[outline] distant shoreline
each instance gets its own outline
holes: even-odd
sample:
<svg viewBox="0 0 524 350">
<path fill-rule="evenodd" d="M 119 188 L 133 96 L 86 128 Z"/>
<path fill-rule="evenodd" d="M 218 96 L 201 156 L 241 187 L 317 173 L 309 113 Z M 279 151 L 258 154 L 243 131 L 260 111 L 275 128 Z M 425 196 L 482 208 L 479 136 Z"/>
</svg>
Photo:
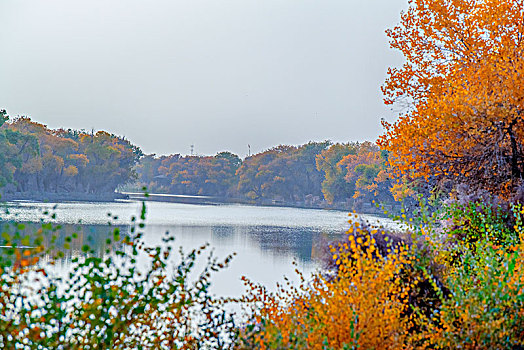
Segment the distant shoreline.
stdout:
<svg viewBox="0 0 524 350">
<path fill-rule="evenodd" d="M 30 192 L 32 193 L 25 192 L 23 193 L 20 192 L 16 193 L 12 193 L 2 194 L 0 201 L 15 201 L 19 200 L 38 201 L 46 202 L 65 201 L 94 202 L 111 202 L 120 199 L 129 199 L 126 195 L 117 192 L 100 194 L 91 194 L 76 192 L 59 193 L 47 192 Z"/>
<path fill-rule="evenodd" d="M 344 205 L 344 203 L 336 203 L 332 205 L 327 204 L 327 202 L 323 202 L 319 205 L 310 205 L 301 202 L 293 203 L 280 201 L 268 200 L 258 201 L 239 198 L 221 197 L 186 195 L 160 194 L 149 194 L 145 197 L 144 193 L 136 192 L 122 192 L 128 199 L 135 200 L 178 203 L 201 205 L 244 204 L 242 205 L 259 206 L 284 207 L 306 209 L 317 209 L 334 210 L 350 212 L 352 211 L 349 207 Z M 384 215 L 384 213 L 371 204 L 358 212 L 362 214 Z"/>
<path fill-rule="evenodd" d="M 125 200 L 148 201 L 202 205 L 244 204 L 242 205 L 259 206 L 282 207 L 309 209 L 317 209 L 334 210 L 350 212 L 353 211 L 343 203 L 336 203 L 332 205 L 323 202 L 319 205 L 309 205 L 305 203 L 293 203 L 271 200 L 265 200 L 259 201 L 239 198 L 219 197 L 191 195 L 181 195 L 154 193 L 145 195 L 141 192 L 116 192 L 103 194 L 69 193 L 55 193 L 38 192 L 34 193 L 13 193 L 3 194 L 0 199 L 1 202 L 26 200 L 27 201 L 54 202 L 113 202 L 117 200 Z M 384 215 L 382 211 L 371 205 L 371 203 L 357 213 L 363 214 Z"/>
</svg>

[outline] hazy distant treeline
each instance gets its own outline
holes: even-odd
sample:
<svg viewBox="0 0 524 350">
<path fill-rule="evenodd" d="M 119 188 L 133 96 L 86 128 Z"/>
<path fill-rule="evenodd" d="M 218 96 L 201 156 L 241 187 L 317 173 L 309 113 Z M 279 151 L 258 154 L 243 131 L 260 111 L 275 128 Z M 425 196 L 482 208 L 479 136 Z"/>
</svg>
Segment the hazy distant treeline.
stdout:
<svg viewBox="0 0 524 350">
<path fill-rule="evenodd" d="M 53 130 L 26 117 L 18 117 L 10 121 L 5 111 L 0 110 L 0 189 L 5 194 L 24 194 L 26 198 L 39 193 L 106 195 L 111 194 L 120 186 L 137 189 L 146 186 L 150 192 L 247 199 L 260 203 L 277 203 L 315 206 L 339 204 L 345 207 L 359 209 L 362 204 L 377 200 L 381 202 L 392 202 L 395 188 L 386 172 L 387 155 L 372 142 L 335 144 L 328 141 L 312 142 L 299 146 L 279 146 L 243 159 L 230 152 L 221 152 L 213 156 L 183 156 L 179 154 L 165 156 L 143 155 L 139 148 L 123 138 L 101 131 L 95 133 L 68 129 Z"/>
<path fill-rule="evenodd" d="M 123 138 L 101 131 L 94 133 L 72 130 L 52 130 L 41 124 L 32 121 L 26 117 L 19 117 L 10 121 L 5 110 L 0 110 L 0 184 L 3 193 L 72 193 L 101 194 L 112 193 L 119 186 L 137 177 L 134 168 L 142 154 L 140 149 Z"/>
<path fill-rule="evenodd" d="M 391 181 L 385 170 L 387 155 L 372 142 L 336 144 L 326 142 L 312 142 L 299 146 L 278 146 L 246 158 L 243 162 L 240 157 L 229 152 L 221 152 L 214 156 L 182 156 L 178 154 L 167 156 L 148 155 L 143 157 L 137 167 L 138 185 L 147 187 L 150 192 L 178 194 L 246 198 L 262 203 L 271 201 L 275 202 L 311 205 L 333 204 L 337 203 L 358 209 L 363 203 L 370 203 L 373 199 L 385 203 L 394 201 Z"/>
</svg>

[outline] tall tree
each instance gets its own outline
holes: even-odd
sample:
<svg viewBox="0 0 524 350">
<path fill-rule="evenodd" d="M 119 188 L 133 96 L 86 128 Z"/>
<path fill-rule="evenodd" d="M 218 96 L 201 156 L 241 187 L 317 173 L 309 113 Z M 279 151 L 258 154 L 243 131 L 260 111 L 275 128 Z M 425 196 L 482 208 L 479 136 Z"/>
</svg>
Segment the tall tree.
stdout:
<svg viewBox="0 0 524 350">
<path fill-rule="evenodd" d="M 270 199 L 288 202 L 304 201 L 307 196 L 321 196 L 322 173 L 315 167 L 316 157 L 330 145 L 329 141 L 323 142 L 311 142 L 297 147 L 281 145 L 247 158 L 237 172 L 238 180 L 238 193 L 253 199 Z"/>
<path fill-rule="evenodd" d="M 101 131 L 94 134 L 88 134 L 82 131 L 64 130 L 51 130 L 44 125 L 33 121 L 27 117 L 20 117 L 8 122 L 5 111 L 1 111 L 0 142 L 1 153 L 0 160 L 6 156 L 8 160 L 1 169 L 9 172 L 0 180 L 0 184 L 10 182 L 17 186 L 11 186 L 10 192 L 54 192 L 58 193 L 71 192 L 97 193 L 101 194 L 113 192 L 117 186 L 125 183 L 134 178 L 135 174 L 133 167 L 142 154 L 140 149 L 123 138 Z"/>
<path fill-rule="evenodd" d="M 6 123 L 9 119 L 6 110 L 0 110 L 0 187 L 2 187 L 9 183 L 13 183 L 14 179 L 13 177 L 14 173 L 21 165 L 21 160 L 16 148 L 16 143 L 18 143 L 20 137 L 20 133 L 14 132 L 6 127 Z"/>
<path fill-rule="evenodd" d="M 346 181 L 347 169 L 343 162 L 343 159 L 350 154 L 356 155 L 358 151 L 358 143 L 351 143 L 343 144 L 337 143 L 322 151 L 316 158 L 316 168 L 324 174 L 324 178 L 321 185 L 323 196 L 330 204 L 339 201 L 344 201 L 353 196 L 355 190 L 354 183 L 350 184 Z"/>
<path fill-rule="evenodd" d="M 352 184 L 355 192 L 352 197 L 356 199 L 359 198 L 363 199 L 364 197 L 373 198 L 374 191 L 372 189 L 376 188 L 375 180 L 380 171 L 382 171 L 384 167 L 384 161 L 383 154 L 377 145 L 368 141 L 358 145 L 358 150 L 356 154 L 349 154 L 342 159 L 340 164 L 345 167 L 347 172 L 345 176 L 345 179 L 348 184 Z"/>
<path fill-rule="evenodd" d="M 520 0 L 448 0 L 444 1 L 422 0 L 410 0 L 408 11 L 402 15 L 400 25 L 387 32 L 393 48 L 400 50 L 407 62 L 401 67 L 389 69 L 389 77 L 383 87 L 386 104 L 403 101 L 410 107 L 395 124 L 384 123 L 387 132 L 379 139 L 380 146 L 389 151 L 389 163 L 398 174 L 413 177 L 435 178 L 440 184 L 447 182 L 466 183 L 474 189 L 482 189 L 508 197 L 522 187 L 524 176 L 524 85 L 521 80 L 524 75 L 524 3 Z"/>
</svg>

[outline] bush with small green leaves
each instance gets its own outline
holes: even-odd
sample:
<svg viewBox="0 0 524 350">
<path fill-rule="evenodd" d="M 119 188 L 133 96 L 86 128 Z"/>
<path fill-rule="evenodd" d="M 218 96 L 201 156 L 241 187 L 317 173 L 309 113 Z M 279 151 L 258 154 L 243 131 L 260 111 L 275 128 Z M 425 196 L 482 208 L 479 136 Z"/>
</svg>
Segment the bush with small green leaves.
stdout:
<svg viewBox="0 0 524 350">
<path fill-rule="evenodd" d="M 185 254 L 180 247 L 177 263 L 173 258 L 173 236 L 166 233 L 160 246 L 149 247 L 143 239 L 146 209 L 143 203 L 141 216 L 131 228 L 129 234 L 122 234 L 119 228 L 115 227 L 107 238 L 105 251 L 101 255 L 85 243 L 72 257 L 68 276 L 63 278 L 56 275 L 53 265 L 60 260 L 75 241 L 74 235 L 60 238 L 60 228 L 44 222 L 34 235 L 21 235 L 25 225 L 14 223 L 4 225 L 3 244 L 9 248 L 0 262 L 0 347 L 7 349 L 219 349 L 232 347 L 236 331 L 232 316 L 226 310 L 222 299 L 214 297 L 210 292 L 211 274 L 229 265 L 232 255 L 219 262 L 210 252 L 206 265 L 195 278 L 194 272 L 196 262 L 208 249 L 208 245 L 204 245 Z M 60 247 L 56 245 L 57 240 L 64 242 Z"/>
</svg>

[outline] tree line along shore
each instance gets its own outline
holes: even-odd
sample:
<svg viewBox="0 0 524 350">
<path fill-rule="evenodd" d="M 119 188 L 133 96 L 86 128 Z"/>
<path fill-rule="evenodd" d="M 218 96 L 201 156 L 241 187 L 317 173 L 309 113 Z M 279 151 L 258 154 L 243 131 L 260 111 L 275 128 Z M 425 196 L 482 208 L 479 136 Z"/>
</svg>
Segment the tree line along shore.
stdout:
<svg viewBox="0 0 524 350">
<path fill-rule="evenodd" d="M 395 200 L 403 197 L 406 189 L 391 179 L 386 170 L 387 152 L 381 151 L 377 145 L 371 142 L 333 143 L 329 141 L 311 142 L 297 146 L 280 145 L 257 154 L 241 159 L 238 155 L 225 151 L 209 156 L 187 156 L 176 154 L 159 156 L 143 153 L 140 148 L 122 137 L 104 131 L 92 132 L 67 129 L 51 129 L 26 117 L 10 118 L 3 109 L 0 113 L 0 191 L 3 199 L 55 200 L 112 200 L 125 197 L 120 191 L 137 192 L 145 188 L 152 193 L 215 197 L 218 201 L 270 205 L 281 205 L 366 211 L 371 212 L 377 209 L 373 202 L 394 206 Z"/>
</svg>

